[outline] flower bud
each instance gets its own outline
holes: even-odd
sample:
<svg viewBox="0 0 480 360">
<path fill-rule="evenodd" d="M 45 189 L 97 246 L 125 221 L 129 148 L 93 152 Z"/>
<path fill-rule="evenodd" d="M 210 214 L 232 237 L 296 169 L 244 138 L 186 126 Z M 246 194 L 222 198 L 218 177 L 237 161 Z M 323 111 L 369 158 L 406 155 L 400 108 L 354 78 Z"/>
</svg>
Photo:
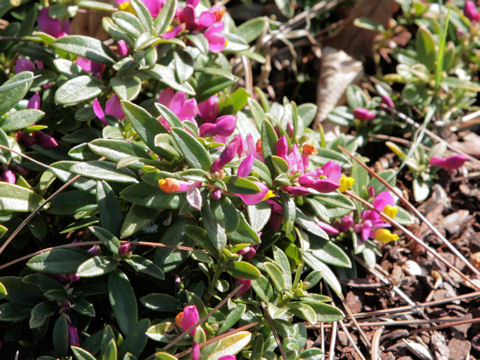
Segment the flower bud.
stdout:
<svg viewBox="0 0 480 360">
<path fill-rule="evenodd" d="M 464 9 L 463 9 L 465 17 L 467 17 L 471 22 L 476 23 L 480 20 L 480 15 L 474 2 L 470 0 L 467 0 L 465 3 Z"/>
<path fill-rule="evenodd" d="M 240 296 L 244 294 L 250 289 L 251 285 L 251 280 L 236 278 L 235 277 L 235 282 L 240 285 L 241 285 L 240 289 L 237 294 L 238 295 Z"/>
<path fill-rule="evenodd" d="M 40 146 L 42 146 L 44 149 L 49 150 L 54 148 L 59 145 L 58 144 L 56 140 L 51 136 L 46 134 L 41 131 L 37 131 L 32 134 L 35 136 L 36 140 Z"/>
<path fill-rule="evenodd" d="M 118 250 L 118 255 L 122 256 L 126 255 L 129 251 L 131 246 L 131 244 L 127 242 L 121 245 Z"/>
<path fill-rule="evenodd" d="M 384 94 L 381 98 L 381 100 L 380 104 L 382 104 L 392 109 L 396 107 L 395 106 L 393 101 L 389 96 L 385 95 Z"/>
<path fill-rule="evenodd" d="M 119 55 L 119 56 L 124 57 L 128 55 L 130 51 L 125 41 L 123 40 L 119 40 L 117 43 L 117 51 Z"/>
<path fill-rule="evenodd" d="M 357 108 L 353 110 L 353 114 L 355 118 L 356 119 L 362 121 L 368 121 L 374 119 L 376 116 L 377 115 L 373 112 L 367 109 L 363 108 Z"/>
<path fill-rule="evenodd" d="M 9 170 L 5 170 L 2 175 L 2 180 L 10 184 L 15 184 L 16 182 L 16 175 L 12 172 L 14 171 Z"/>
<path fill-rule="evenodd" d="M 187 330 L 196 323 L 198 322 L 199 318 L 199 314 L 197 309 L 195 305 L 189 305 L 184 308 L 183 315 L 181 321 L 181 327 L 183 331 Z M 195 335 L 196 329 L 193 329 L 190 333 L 193 337 L 194 333 Z"/>
<path fill-rule="evenodd" d="M 220 199 L 222 195 L 222 191 L 218 188 L 213 191 L 211 196 L 213 200 L 218 200 Z"/>
<path fill-rule="evenodd" d="M 432 165 L 440 167 L 447 170 L 455 170 L 461 167 L 468 159 L 468 158 L 460 154 L 456 154 L 448 157 L 443 158 L 437 157 L 432 157 L 430 160 L 430 165 Z"/>
<path fill-rule="evenodd" d="M 72 346 L 79 346 L 80 344 L 80 342 L 77 328 L 73 326 L 69 321 L 67 324 L 67 328 L 69 345 Z"/>
<path fill-rule="evenodd" d="M 200 349 L 198 344 L 194 341 L 193 342 L 191 354 L 191 360 L 199 360 L 200 356 Z"/>
<path fill-rule="evenodd" d="M 86 251 L 92 255 L 96 256 L 99 255 L 99 247 L 95 245 L 93 246 Z"/>
</svg>

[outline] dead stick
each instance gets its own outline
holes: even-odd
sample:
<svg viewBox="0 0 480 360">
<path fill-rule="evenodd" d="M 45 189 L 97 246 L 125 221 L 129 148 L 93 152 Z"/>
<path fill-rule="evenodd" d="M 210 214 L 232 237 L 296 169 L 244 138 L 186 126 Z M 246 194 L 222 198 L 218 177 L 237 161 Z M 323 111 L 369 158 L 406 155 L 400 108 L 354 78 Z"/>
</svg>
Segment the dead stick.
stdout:
<svg viewBox="0 0 480 360">
<path fill-rule="evenodd" d="M 273 323 L 273 321 L 268 312 L 268 310 L 264 302 L 262 301 L 261 300 L 261 304 L 264 315 L 271 329 L 278 346 L 280 352 L 282 357 L 284 360 L 288 360 L 288 359 L 284 350 L 279 336 L 275 326 Z"/>
<path fill-rule="evenodd" d="M 476 276 L 480 277 L 480 271 L 475 268 L 448 240 L 440 233 L 438 229 L 425 218 L 409 201 L 405 199 L 401 193 L 395 189 L 387 182 L 372 170 L 359 159 L 343 147 L 339 145 L 338 148 L 344 152 L 354 160 L 366 170 L 368 171 L 370 175 L 374 177 L 378 180 L 397 196 L 404 205 L 411 211 L 429 227 L 435 234 L 451 251 L 468 266 Z"/>
<path fill-rule="evenodd" d="M 339 322 L 342 329 L 346 335 L 350 343 L 360 358 L 362 360 L 366 360 L 365 356 L 362 354 L 355 341 L 352 337 L 350 333 L 345 325 L 341 319 Z"/>
</svg>

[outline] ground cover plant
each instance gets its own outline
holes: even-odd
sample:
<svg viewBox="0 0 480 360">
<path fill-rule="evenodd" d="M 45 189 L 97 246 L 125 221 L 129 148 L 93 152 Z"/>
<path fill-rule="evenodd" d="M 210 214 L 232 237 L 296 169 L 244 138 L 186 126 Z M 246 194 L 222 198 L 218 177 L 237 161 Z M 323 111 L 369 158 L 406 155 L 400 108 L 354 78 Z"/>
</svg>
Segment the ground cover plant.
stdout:
<svg viewBox="0 0 480 360">
<path fill-rule="evenodd" d="M 274 8 L 275 15 L 243 18 L 241 10 L 254 13 L 257 3 L 211 4 L 194 0 L 38 1 L 11 1 L 1 3 L 0 58 L 0 157 L 3 180 L 0 184 L 0 337 L 2 358 L 23 359 L 314 359 L 344 357 L 379 351 L 381 333 L 366 334 L 356 320 L 365 309 L 351 289 L 361 277 L 376 276 L 392 286 L 391 291 L 412 306 L 436 296 L 413 300 L 379 272 L 379 263 L 389 271 L 396 260 L 410 264 L 409 272 L 418 275 L 405 252 L 425 256 L 425 282 L 454 276 L 461 295 L 478 288 L 478 239 L 459 251 L 433 223 L 429 209 L 420 212 L 415 208 L 437 195 L 434 184 L 450 184 L 468 164 L 479 167 L 473 153 L 440 137 L 457 125 L 464 112 L 474 109 L 478 90 L 478 13 L 474 2 L 391 1 L 386 25 L 364 16 L 351 16 L 351 26 L 376 36 L 371 40 L 373 76 L 345 88 L 345 104 L 335 101 L 326 119 L 318 119 L 320 103 L 304 90 L 316 83 L 315 74 L 302 64 L 313 63 L 316 31 L 334 37 L 342 11 L 351 11 L 362 5 L 338 1 L 294 3 L 279 0 L 261 6 Z M 395 358 L 410 353 L 430 353 L 422 341 L 407 339 L 403 348 L 385 352 Z M 385 309 L 395 301 L 379 295 L 373 310 Z M 81 16 L 99 21 L 91 29 L 81 29 Z M 336 350 L 337 324 L 347 338 Z M 423 242 L 427 230 L 437 241 L 432 243 Z M 324 332 L 328 327 L 331 341 L 326 344 Z M 472 214 L 470 233 L 476 234 Z"/>
</svg>

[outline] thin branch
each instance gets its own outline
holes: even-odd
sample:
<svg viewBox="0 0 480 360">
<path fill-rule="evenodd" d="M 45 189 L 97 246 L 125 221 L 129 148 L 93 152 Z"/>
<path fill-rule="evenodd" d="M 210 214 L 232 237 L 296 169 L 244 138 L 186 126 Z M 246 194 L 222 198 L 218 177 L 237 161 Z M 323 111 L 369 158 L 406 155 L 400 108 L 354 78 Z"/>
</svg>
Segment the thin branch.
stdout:
<svg viewBox="0 0 480 360">
<path fill-rule="evenodd" d="M 352 337 L 350 333 L 345 325 L 341 319 L 339 322 L 339 323 L 342 328 L 342 329 L 347 337 L 347 338 L 354 349 L 360 358 L 362 360 L 366 360 L 365 356 L 362 354 L 355 341 Z"/>
<path fill-rule="evenodd" d="M 339 145 L 338 148 L 348 155 L 366 170 L 368 171 L 370 175 L 374 177 L 378 180 L 397 196 L 404 205 L 420 219 L 432 230 L 435 234 L 456 256 L 463 261 L 468 268 L 477 276 L 480 277 L 480 271 L 478 270 L 449 242 L 429 220 L 422 214 L 407 200 L 403 196 L 400 192 L 395 189 L 387 182 L 372 170 L 359 159 L 343 147 Z M 423 241 L 420 243 L 424 244 Z M 462 275 L 464 274 L 460 272 Z"/>
<path fill-rule="evenodd" d="M 101 241 L 87 241 L 85 242 L 71 243 L 45 248 L 24 256 L 16 259 L 4 264 L 0 265 L 0 271 L 10 266 L 28 259 L 40 254 L 57 249 L 68 248 L 74 248 L 82 246 L 100 245 L 103 244 Z M 121 243 L 129 243 L 133 245 L 147 246 L 156 247 L 167 248 L 184 251 L 192 251 L 197 250 L 191 247 L 170 245 L 161 243 L 157 243 L 141 241 L 135 241 L 133 242 L 122 240 Z"/>
<path fill-rule="evenodd" d="M 261 304 L 264 315 L 271 329 L 278 346 L 280 352 L 282 357 L 284 360 L 288 360 L 288 359 L 284 350 L 279 336 L 275 326 L 271 317 L 268 312 L 268 310 L 264 302 L 262 301 L 261 300 Z"/>
<path fill-rule="evenodd" d="M 335 349 L 337 334 L 337 322 L 333 322 L 332 326 L 330 343 L 329 356 L 329 360 L 335 360 Z"/>
<path fill-rule="evenodd" d="M 384 327 L 380 327 L 380 328 L 376 330 L 374 334 L 372 339 L 372 343 L 371 360 L 381 360 L 381 357 L 379 352 L 379 348 L 381 336 L 384 329 Z"/>
<path fill-rule="evenodd" d="M 420 332 L 437 330 L 439 329 L 457 326 L 461 325 L 468 324 L 480 323 L 480 318 L 471 318 L 473 319 L 468 319 L 456 321 L 453 321 L 449 323 L 441 324 L 443 325 L 434 326 L 426 328 L 411 330 L 410 333 L 414 334 Z"/>
<path fill-rule="evenodd" d="M 29 156 L 15 150 L 6 146 L 0 144 L 0 149 L 2 149 L 16 154 L 23 158 L 24 158 L 42 167 L 49 169 L 53 168 L 52 167 L 41 162 Z"/>
<path fill-rule="evenodd" d="M 411 232 L 403 226 L 391 218 L 386 214 L 382 212 L 377 209 L 372 205 L 366 201 L 350 191 L 346 191 L 345 194 L 360 202 L 365 206 L 381 215 L 385 220 L 395 227 L 402 231 L 405 235 L 419 244 L 423 247 L 432 255 L 438 260 L 445 264 L 449 268 L 455 272 L 467 282 L 471 284 L 475 289 L 480 290 L 480 286 L 479 286 L 441 256 L 432 248 L 425 243 Z"/>
</svg>

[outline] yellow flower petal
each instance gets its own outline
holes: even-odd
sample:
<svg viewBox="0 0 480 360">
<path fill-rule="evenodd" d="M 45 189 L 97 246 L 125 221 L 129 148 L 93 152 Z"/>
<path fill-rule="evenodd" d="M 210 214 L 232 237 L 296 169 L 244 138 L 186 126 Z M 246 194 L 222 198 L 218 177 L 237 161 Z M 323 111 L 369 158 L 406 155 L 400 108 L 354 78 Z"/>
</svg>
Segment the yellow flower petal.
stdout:
<svg viewBox="0 0 480 360">
<path fill-rule="evenodd" d="M 390 230 L 382 228 L 381 229 L 377 229 L 375 232 L 374 238 L 379 241 L 386 243 L 393 241 L 395 241 L 399 239 L 399 235 L 392 233 Z"/>
<path fill-rule="evenodd" d="M 340 186 L 338 190 L 341 192 L 343 192 L 350 189 L 353 184 L 354 184 L 355 180 L 354 178 L 345 176 L 342 176 L 339 182 Z"/>
</svg>

